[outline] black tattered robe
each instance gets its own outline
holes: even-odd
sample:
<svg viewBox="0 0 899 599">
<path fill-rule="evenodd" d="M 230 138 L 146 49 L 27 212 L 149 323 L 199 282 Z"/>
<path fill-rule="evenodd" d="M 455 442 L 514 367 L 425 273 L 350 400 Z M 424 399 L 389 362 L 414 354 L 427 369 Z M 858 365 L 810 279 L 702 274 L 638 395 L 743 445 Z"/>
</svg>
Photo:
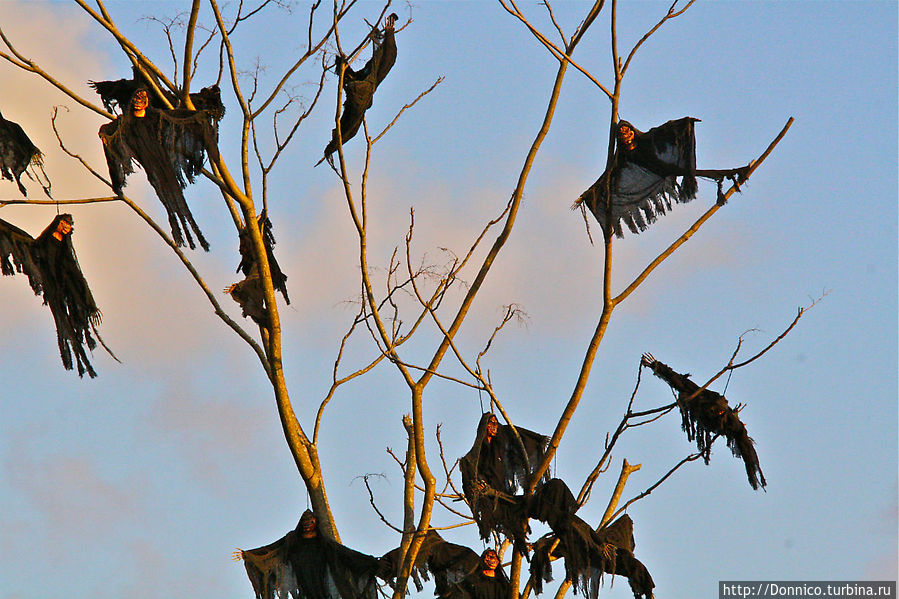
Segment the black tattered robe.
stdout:
<svg viewBox="0 0 899 599">
<path fill-rule="evenodd" d="M 749 484 L 755 490 L 766 487 L 766 482 L 753 441 L 736 411 L 731 408 L 724 396 L 708 389 L 702 389 L 685 374 L 678 373 L 665 364 L 655 360 L 644 359 L 644 364 L 651 368 L 654 374 L 666 382 L 678 395 L 677 403 L 682 416 L 682 428 L 687 434 L 689 441 L 696 441 L 698 450 L 702 453 L 705 463 L 709 462 L 711 445 L 716 435 L 724 435 L 734 456 L 743 460 Z"/>
<path fill-rule="evenodd" d="M 71 215 L 63 214 L 57 216 L 36 239 L 12 224 L 0 219 L 0 269 L 3 275 L 13 275 L 17 272 L 25 274 L 34 293 L 43 296 L 44 304 L 50 308 L 56 326 L 58 347 L 64 367 L 68 370 L 76 368 L 80 377 L 87 373 L 92 378 L 97 376 L 88 356 L 88 350 L 93 350 L 97 343 L 92 333 L 96 333 L 93 326 L 99 319 L 99 311 L 81 269 L 74 251 L 70 232 L 60 240 L 53 235 L 62 219 L 73 222 Z"/>
<path fill-rule="evenodd" d="M 576 201 L 575 205 L 585 205 L 595 217 L 607 236 L 612 232 L 618 237 L 622 236 L 622 220 L 633 233 L 638 233 L 672 208 L 672 203 L 685 203 L 695 198 L 697 189 L 694 123 L 699 119 L 685 117 L 680 119 L 669 121 L 644 133 L 637 130 L 625 121 L 618 122 L 619 129 L 623 124 L 635 132 L 633 148 L 627 147 L 616 138 L 616 150 L 610 167 Z"/>
<path fill-rule="evenodd" d="M 333 128 L 331 139 L 324 151 L 324 157 L 330 161 L 340 142 L 344 144 L 356 135 L 362 123 L 365 112 L 372 106 L 374 93 L 396 62 L 397 52 L 393 27 L 388 27 L 383 34 L 383 39 L 375 40 L 372 56 L 362 69 L 354 71 L 348 64 L 345 69 L 343 85 L 345 97 L 339 128 Z"/>
<path fill-rule="evenodd" d="M 302 537 L 298 525 L 296 529 L 268 546 L 242 551 L 247 573 L 255 592 L 256 599 L 282 599 L 289 596 L 294 599 L 377 599 L 377 586 L 375 578 L 379 570 L 379 563 L 377 558 L 350 549 L 333 540 L 318 536 L 308 539 Z"/>
<path fill-rule="evenodd" d="M 212 116 L 207 111 L 166 110 L 147 107 L 145 116 L 139 117 L 128 111 L 100 128 L 99 135 L 102 140 L 114 192 L 121 197 L 128 175 L 133 173 L 133 162 L 140 164 L 166 211 L 174 242 L 180 246 L 187 244 L 191 249 L 195 249 L 194 235 L 202 248 L 208 251 L 209 245 L 199 228 L 184 197 L 183 190 L 201 172 L 206 152 L 217 157 L 217 134 Z"/>
</svg>

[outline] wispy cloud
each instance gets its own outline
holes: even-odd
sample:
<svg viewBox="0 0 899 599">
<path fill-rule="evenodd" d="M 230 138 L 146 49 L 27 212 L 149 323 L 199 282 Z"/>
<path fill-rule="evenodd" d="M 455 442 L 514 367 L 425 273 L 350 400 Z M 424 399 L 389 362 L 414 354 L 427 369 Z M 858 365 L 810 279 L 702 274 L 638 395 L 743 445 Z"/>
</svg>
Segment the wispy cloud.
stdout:
<svg viewBox="0 0 899 599">
<path fill-rule="evenodd" d="M 100 472 L 97 463 L 86 454 L 71 454 L 42 450 L 35 437 L 17 433 L 12 443 L 17 449 L 15 455 L 7 454 L 3 466 L 5 479 L 26 498 L 29 506 L 34 509 L 46 525 L 46 530 L 54 547 L 62 540 L 73 537 L 90 538 L 106 535 L 125 522 L 133 520 L 140 507 L 140 484 L 134 475 L 118 481 Z"/>
</svg>

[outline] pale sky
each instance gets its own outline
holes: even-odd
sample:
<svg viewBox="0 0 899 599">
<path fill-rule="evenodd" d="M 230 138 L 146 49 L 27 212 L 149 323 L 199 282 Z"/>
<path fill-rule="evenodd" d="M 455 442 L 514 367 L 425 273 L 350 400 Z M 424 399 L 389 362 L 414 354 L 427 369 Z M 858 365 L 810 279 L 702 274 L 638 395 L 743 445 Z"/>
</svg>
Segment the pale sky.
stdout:
<svg viewBox="0 0 899 599">
<path fill-rule="evenodd" d="M 699 2 L 647 42 L 630 67 L 620 114 L 643 130 L 682 116 L 696 116 L 698 166 L 727 169 L 757 157 L 792 115 L 792 130 L 744 188 L 614 313 L 585 395 L 555 460 L 554 473 L 578 490 L 627 405 L 643 351 L 699 380 L 724 366 L 743 332 L 745 356 L 759 350 L 789 324 L 798 309 L 825 295 L 774 350 L 732 377 L 725 392 L 732 405 L 740 403 L 769 487 L 752 492 L 740 463 L 719 440 L 709 466 L 695 461 L 627 511 L 635 522 L 636 554 L 655 579 L 657 598 L 716 597 L 718 580 L 896 580 L 897 574 L 897 7 L 894 2 Z M 96 380 L 80 379 L 60 366 L 52 319 L 21 275 L 0 280 L 0 599 L 84 598 L 253 597 L 244 568 L 229 559 L 232 549 L 264 546 L 294 527 L 308 500 L 280 430 L 274 400 L 254 354 L 220 321 L 172 252 L 123 205 L 73 206 L 77 255 L 104 317 L 101 333 L 123 363 L 95 351 Z M 442 264 L 444 247 L 463 255 L 485 222 L 504 207 L 544 112 L 557 64 L 518 21 L 487 0 L 399 3 L 392 8 L 412 23 L 397 36 L 398 59 L 368 113 L 369 129 L 377 132 L 440 75 L 446 80 L 403 116 L 375 148 L 370 176 L 371 261 L 380 282 L 394 246 L 401 245 L 415 207 L 415 257 Z M 569 69 L 552 128 L 535 162 L 515 230 L 461 334 L 458 345 L 472 358 L 484 346 L 507 303 L 521 304 L 529 319 L 504 330 L 485 359 L 497 392 L 517 425 L 549 434 L 571 390 L 600 311 L 602 248 L 589 243 L 580 214 L 568 208 L 603 170 L 609 117 L 608 100 L 586 77 Z M 324 165 L 314 168 L 332 128 L 336 83 L 330 79 L 322 100 L 272 178 L 269 200 L 279 261 L 288 276 L 291 306 L 281 304 L 286 374 L 296 410 L 306 428 L 328 388 L 340 338 L 350 325 L 359 286 L 356 241 L 338 180 Z M 398 543 L 370 507 L 360 476 L 368 474 L 379 505 L 393 522 L 401 522 L 402 475 L 385 448 L 405 448 L 401 416 L 410 410 L 408 393 L 395 370 L 385 363 L 368 377 L 342 387 L 328 409 L 319 441 L 327 489 L 344 544 L 378 556 Z M 87 81 L 127 77 L 128 63 L 89 18 L 63 2 L 0 1 L 0 26 L 19 50 L 88 98 Z M 59 127 L 67 146 L 104 172 L 98 129 L 103 119 L 4 62 L 0 66 L 0 110 L 42 148 L 56 198 L 97 197 L 110 192 L 59 150 L 49 122 L 53 105 L 61 105 Z M 624 436 L 580 517 L 599 520 L 624 458 L 643 467 L 631 477 L 624 498 L 639 494 L 693 449 L 675 413 Z M 213 251 L 190 254 L 213 291 L 237 280 L 236 236 L 217 190 L 201 181 L 185 193 Z M 475 390 L 435 381 L 424 401 L 433 466 L 439 468 L 434 430 L 437 424 L 450 463 L 469 449 L 481 407 Z M 291 14 L 271 9 L 234 39 L 246 72 L 260 59 L 269 78 L 301 48 L 307 10 L 301 2 Z M 644 233 L 615 241 L 616 290 L 625 284 L 715 201 L 715 185 L 705 182 L 693 203 L 678 206 Z M 174 16 L 181 2 L 108 2 L 113 19 L 160 66 L 171 72 L 168 47 L 158 25 L 140 18 Z M 667 9 L 667 2 L 626 2 L 619 9 L 619 48 L 626 52 Z M 607 15 L 603 15 L 579 47 L 574 58 L 604 83 L 611 81 Z M 36 236 L 57 212 L 53 206 L 3 206 L 0 216 Z M 381 6 L 361 1 L 340 29 L 344 47 L 354 47 Z M 140 171 L 131 176 L 126 192 L 163 225 L 163 209 Z M 665 384 L 645 372 L 634 407 L 646 410 L 672 401 Z M 236 164 L 237 105 L 229 95 L 221 137 L 226 159 Z M 358 368 L 377 351 L 363 333 L 352 342 L 341 369 Z M 567 33 L 583 19 L 584 2 L 558 2 L 553 11 Z M 419 363 L 429 358 L 437 336 L 427 331 L 403 355 Z M 353 139 L 345 147 L 355 183 L 361 174 L 363 139 Z M 541 4 L 521 3 L 539 29 L 556 36 Z M 482 548 L 471 526 L 443 534 L 450 541 Z M 601 597 L 632 597 L 625 580 L 618 579 Z M 309 97 L 312 71 L 298 76 L 293 92 Z M 253 330 L 229 297 L 218 295 L 227 312 Z M 19 199 L 15 184 L 0 180 L 0 199 Z M 458 521 L 438 509 L 436 525 Z M 25 180 L 32 199 L 41 197 L 38 185 Z M 216 77 L 206 66 L 194 83 Z M 462 374 L 448 358 L 445 373 Z"/>
</svg>

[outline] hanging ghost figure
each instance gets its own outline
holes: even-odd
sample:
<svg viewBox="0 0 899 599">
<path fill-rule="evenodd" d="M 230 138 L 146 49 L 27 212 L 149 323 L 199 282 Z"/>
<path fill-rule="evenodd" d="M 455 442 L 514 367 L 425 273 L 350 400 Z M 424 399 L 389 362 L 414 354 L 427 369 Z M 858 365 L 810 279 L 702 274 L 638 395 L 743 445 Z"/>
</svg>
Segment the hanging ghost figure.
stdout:
<svg viewBox="0 0 899 599">
<path fill-rule="evenodd" d="M 244 227 L 239 234 L 239 250 L 241 261 L 237 270 L 245 275 L 245 279 L 224 289 L 241 307 L 244 318 L 248 316 L 261 326 L 270 327 L 264 292 L 258 269 L 252 248 L 252 241 L 249 231 Z M 262 235 L 264 245 L 267 253 L 272 282 L 275 291 L 280 291 L 288 306 L 290 302 L 287 292 L 286 285 L 287 276 L 282 272 L 273 252 L 275 241 L 272 231 L 272 224 L 264 209 L 257 219 L 257 225 Z"/>
<path fill-rule="evenodd" d="M 694 123 L 700 119 L 685 117 L 642 132 L 626 121 L 619 121 L 616 127 L 616 147 L 611 166 L 575 201 L 575 207 L 587 207 L 599 223 L 606 237 L 612 234 L 622 238 L 621 220 L 636 235 L 673 207 L 671 203 L 686 203 L 695 198 L 697 190 L 696 176 L 707 177 L 718 181 L 718 201 L 723 204 L 724 198 L 721 189 L 724 178 L 731 179 L 737 186 L 744 181 L 751 166 L 726 170 L 697 170 L 696 163 Z"/>
<path fill-rule="evenodd" d="M 749 483 L 754 490 L 767 486 L 752 439 L 748 434 L 745 424 L 739 419 L 738 410 L 730 408 L 724 396 L 707 389 L 703 389 L 689 378 L 689 374 L 678 373 L 649 354 L 644 354 L 640 363 L 652 370 L 655 375 L 663 380 L 678 394 L 677 401 L 682 417 L 682 428 L 687 434 L 689 441 L 696 441 L 698 450 L 702 453 L 705 463 L 709 463 L 711 446 L 716 436 L 723 435 L 727 440 L 727 444 L 734 456 L 743 459 Z"/>
<path fill-rule="evenodd" d="M 492 531 L 500 532 L 509 537 L 522 542 L 527 532 L 526 520 L 528 507 L 514 494 L 528 486 L 534 469 L 543 459 L 550 438 L 520 427 L 516 427 L 521 443 L 515 436 L 511 426 L 500 424 L 493 413 L 484 413 L 479 423 L 474 446 L 460 459 L 463 493 L 471 508 L 482 538 L 488 539 Z"/>
<path fill-rule="evenodd" d="M 343 82 L 345 97 L 339 127 L 332 130 L 332 137 L 324 151 L 324 158 L 333 166 L 331 155 L 336 152 L 341 142 L 344 144 L 355 136 L 361 125 L 366 110 L 372 106 L 374 93 L 395 63 L 397 52 L 394 35 L 394 24 L 398 17 L 395 13 L 391 13 L 386 19 L 384 32 L 379 32 L 376 28 L 370 34 L 373 40 L 373 52 L 371 58 L 362 69 L 355 71 L 346 63 Z M 338 56 L 338 67 L 347 61 L 345 57 Z"/>
<path fill-rule="evenodd" d="M 499 557 L 494 549 L 486 549 L 479 558 L 479 563 L 476 568 L 442 596 L 451 599 L 507 599 L 510 595 L 511 583 L 505 574 L 501 566 Z"/>
<path fill-rule="evenodd" d="M 530 568 L 536 594 L 542 594 L 544 582 L 552 581 L 551 557 L 564 558 L 565 580 L 572 584 L 575 594 L 579 592 L 588 599 L 597 599 L 605 573 L 627 577 L 635 599 L 652 599 L 654 583 L 645 565 L 634 556 L 633 522 L 626 514 L 597 532 L 585 521 L 572 513 L 565 521 L 557 521 L 553 527 L 553 534 L 543 537 L 535 543 Z"/>
<path fill-rule="evenodd" d="M 196 176 L 201 173 L 207 151 L 214 160 L 218 157 L 216 121 L 207 110 L 159 109 L 150 107 L 148 90 L 141 88 L 134 93 L 130 101 L 130 108 L 110 123 L 102 125 L 98 133 L 103 143 L 113 189 L 117 196 L 122 196 L 127 175 L 133 173 L 133 162 L 140 164 L 166 210 L 174 241 L 179 246 L 185 245 L 185 239 L 191 249 L 195 249 L 194 234 L 202 248 L 208 251 L 209 245 L 195 221 L 183 194 L 187 182 L 193 183 Z"/>
<path fill-rule="evenodd" d="M 480 557 L 468 547 L 447 542 L 435 530 L 429 530 L 426 534 L 412 568 L 410 577 L 419 593 L 423 588 L 422 580 L 429 580 L 429 574 L 434 576 L 436 596 L 446 596 L 448 592 L 476 570 L 481 563 Z M 380 558 L 381 576 L 393 589 L 401 563 L 401 548 L 395 548 Z"/>
<path fill-rule="evenodd" d="M 4 275 L 13 275 L 17 272 L 26 274 L 34 294 L 43 296 L 44 304 L 48 305 L 55 321 L 59 351 L 65 368 L 71 371 L 75 365 L 80 377 L 86 373 L 92 378 L 97 376 L 84 349 L 94 350 L 97 342 L 94 336 L 102 343 L 96 328 L 100 324 L 101 314 L 95 303 L 77 260 L 72 243 L 73 219 L 69 213 L 56 216 L 47 228 L 35 239 L 20 229 L 0 218 L 0 269 Z"/>
<path fill-rule="evenodd" d="M 244 560 L 247 573 L 255 592 L 256 599 L 284 599 L 289 596 L 293 599 L 377 599 L 377 587 L 375 578 L 379 570 L 379 559 L 357 552 L 321 535 L 316 517 L 310 510 L 305 510 L 296 528 L 280 539 L 266 546 L 249 550 L 236 550 L 232 556 L 235 561 Z"/>
<path fill-rule="evenodd" d="M 16 183 L 21 194 L 27 197 L 27 191 L 20 179 L 23 173 L 28 174 L 26 171 L 30 165 L 40 169 L 46 183 L 41 183 L 45 193 L 50 197 L 50 183 L 43 171 L 43 154 L 31 141 L 20 125 L 4 118 L 0 112 L 0 173 L 3 179 L 7 179 Z"/>
</svg>

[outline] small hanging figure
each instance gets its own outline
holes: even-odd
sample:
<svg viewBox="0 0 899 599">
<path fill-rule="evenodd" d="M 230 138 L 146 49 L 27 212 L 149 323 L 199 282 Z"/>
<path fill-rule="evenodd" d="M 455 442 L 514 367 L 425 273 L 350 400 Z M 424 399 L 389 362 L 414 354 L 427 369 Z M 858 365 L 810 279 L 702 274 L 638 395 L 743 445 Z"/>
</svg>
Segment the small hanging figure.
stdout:
<svg viewBox="0 0 899 599">
<path fill-rule="evenodd" d="M 41 183 L 39 176 L 37 180 L 41 184 L 46 195 L 50 197 L 50 183 L 43 170 L 43 154 L 30 140 L 20 125 L 4 118 L 0 112 L 0 173 L 3 179 L 7 179 L 16 183 L 23 196 L 27 197 L 27 191 L 20 179 L 23 173 L 27 174 L 28 166 L 39 168 L 46 183 Z"/>
<path fill-rule="evenodd" d="M 280 539 L 266 546 L 248 550 L 237 549 L 231 556 L 236 561 L 243 560 L 257 599 L 284 599 L 289 596 L 293 599 L 377 599 L 377 586 L 375 578 L 379 570 L 379 562 L 377 558 L 357 552 L 321 535 L 316 517 L 310 510 L 305 510 L 296 528 Z"/>
<path fill-rule="evenodd" d="M 480 557 L 468 547 L 447 542 L 435 530 L 428 530 L 417 555 L 410 576 L 419 593 L 423 588 L 422 580 L 429 580 L 429 575 L 433 575 L 435 583 L 435 596 L 445 597 L 450 590 L 461 582 L 467 576 L 473 573 L 481 563 Z M 401 548 L 395 548 L 380 558 L 381 570 L 379 577 L 386 581 L 394 589 L 395 582 L 401 563 Z"/>
<path fill-rule="evenodd" d="M 92 351 L 96 346 L 95 336 L 103 344 L 96 329 L 101 321 L 101 314 L 95 303 L 77 260 L 72 243 L 73 219 L 69 213 L 56 216 L 47 228 L 35 239 L 20 229 L 0 218 L 0 269 L 3 275 L 13 275 L 17 272 L 25 274 L 35 295 L 42 295 L 52 314 L 56 325 L 59 350 L 65 369 L 72 370 L 75 365 L 80 377 L 86 373 L 92 378 L 97 377 L 84 346 Z"/>
<path fill-rule="evenodd" d="M 133 162 L 140 164 L 166 210 L 175 243 L 180 246 L 187 244 L 192 250 L 196 247 L 193 234 L 204 250 L 208 251 L 209 245 L 195 221 L 183 194 L 187 182 L 193 183 L 196 176 L 201 173 L 207 151 L 211 158 L 217 157 L 217 132 L 214 118 L 206 110 L 158 109 L 150 107 L 147 89 L 139 88 L 132 96 L 129 109 L 113 121 L 100 127 L 99 134 L 103 144 L 114 193 L 121 198 L 127 175 L 133 173 Z"/>
<path fill-rule="evenodd" d="M 740 419 L 738 414 L 739 410 L 730 408 L 724 396 L 707 389 L 702 389 L 689 378 L 690 374 L 681 374 L 655 359 L 651 354 L 644 354 L 641 360 L 641 364 L 651 369 L 655 375 L 663 380 L 678 394 L 677 401 L 682 417 L 682 428 L 687 434 L 689 441 L 696 441 L 698 450 L 702 453 L 705 463 L 709 463 L 711 446 L 716 436 L 723 435 L 727 440 L 727 444 L 735 457 L 743 459 L 749 483 L 754 490 L 765 487 L 766 483 L 752 439 L 748 434 L 745 424 Z"/>
<path fill-rule="evenodd" d="M 346 56 L 337 56 L 338 75 L 341 64 L 345 65 L 343 84 L 345 99 L 340 121 L 339 129 L 335 127 L 332 132 L 332 138 L 324 150 L 324 158 L 333 166 L 332 154 L 336 152 L 341 141 L 345 144 L 356 135 L 362 123 L 366 110 L 372 106 L 374 93 L 394 65 L 397 55 L 394 33 L 394 25 L 399 16 L 392 12 L 386 19 L 384 32 L 379 32 L 375 27 L 370 34 L 373 41 L 373 52 L 371 58 L 362 69 L 355 71 L 346 62 Z"/>
<path fill-rule="evenodd" d="M 487 540 L 493 530 L 501 533 L 522 543 L 527 531 L 526 519 L 528 507 L 514 494 L 528 485 L 534 469 L 543 459 L 550 438 L 520 427 L 516 427 L 521 443 L 510 426 L 499 424 L 495 414 L 485 412 L 479 422 L 474 446 L 459 461 L 464 495 L 471 508 L 482 538 Z"/>
<path fill-rule="evenodd" d="M 244 227 L 239 233 L 239 252 L 242 258 L 237 270 L 244 273 L 245 279 L 222 290 L 231 296 L 241 307 L 243 316 L 252 318 L 258 325 L 270 328 L 270 320 L 268 316 L 267 306 L 257 264 L 253 254 L 252 241 L 249 231 Z M 264 209 L 257 219 L 257 225 L 261 233 L 266 250 L 272 282 L 275 291 L 280 291 L 288 306 L 290 302 L 287 292 L 286 285 L 287 276 L 282 272 L 273 252 L 275 241 L 272 231 L 272 224 Z"/>
<path fill-rule="evenodd" d="M 510 595 L 511 583 L 501 567 L 499 556 L 494 549 L 486 549 L 480 556 L 479 564 L 474 571 L 466 576 L 455 587 L 451 587 L 444 596 L 450 599 L 507 599 Z"/>
<path fill-rule="evenodd" d="M 627 577 L 635 599 L 652 599 L 654 583 L 646 567 L 634 555 L 633 521 L 626 514 L 597 532 L 584 520 L 572 513 L 564 520 L 556 521 L 553 526 L 553 534 L 543 537 L 535 543 L 530 568 L 536 594 L 542 594 L 544 582 L 552 581 L 551 557 L 565 558 L 565 580 L 572 584 L 575 594 L 579 592 L 587 599 L 597 599 L 605 573 Z"/>
<path fill-rule="evenodd" d="M 621 220 L 636 235 L 673 207 L 671 203 L 687 203 L 696 197 L 698 176 L 714 179 L 718 182 L 718 202 L 723 203 L 722 183 L 725 178 L 732 180 L 739 187 L 749 172 L 750 166 L 726 170 L 696 170 L 694 123 L 700 119 L 685 117 L 642 132 L 625 120 L 618 122 L 616 128 L 616 147 L 611 166 L 575 201 L 575 207 L 588 208 L 599 223 L 606 237 L 612 234 L 622 238 Z"/>
</svg>

